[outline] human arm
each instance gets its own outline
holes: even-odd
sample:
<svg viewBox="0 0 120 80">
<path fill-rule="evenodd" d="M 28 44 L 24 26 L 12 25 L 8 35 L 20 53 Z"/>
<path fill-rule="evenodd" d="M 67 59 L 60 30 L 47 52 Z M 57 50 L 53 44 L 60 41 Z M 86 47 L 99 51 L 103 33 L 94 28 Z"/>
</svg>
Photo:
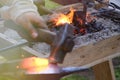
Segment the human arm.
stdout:
<svg viewBox="0 0 120 80">
<path fill-rule="evenodd" d="M 37 27 L 43 28 L 47 28 L 47 25 L 46 25 L 44 20 L 42 18 L 37 11 L 37 7 L 34 5 L 33 0 L 1 0 L 0 3 L 0 4 L 2 7 L 0 9 L 0 13 L 3 19 L 10 20 L 8 19 L 12 20 L 18 24 L 19 24 L 25 28 L 25 29 L 29 31 L 32 37 L 35 38 L 37 37 L 37 32 L 35 28 L 34 29 L 34 24 L 38 26 Z"/>
</svg>

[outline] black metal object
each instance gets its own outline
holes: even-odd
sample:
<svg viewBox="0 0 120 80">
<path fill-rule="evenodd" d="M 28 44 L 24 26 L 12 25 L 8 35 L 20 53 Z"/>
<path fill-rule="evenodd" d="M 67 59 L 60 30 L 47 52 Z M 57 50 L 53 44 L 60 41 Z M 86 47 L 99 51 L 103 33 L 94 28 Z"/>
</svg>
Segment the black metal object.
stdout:
<svg viewBox="0 0 120 80">
<path fill-rule="evenodd" d="M 111 6 L 115 8 L 120 10 L 120 4 L 119 6 L 114 3 L 110 2 L 109 6 Z"/>
<path fill-rule="evenodd" d="M 25 74 L 21 73 L 23 74 L 19 73 L 13 73 L 5 74 L 7 73 L 3 74 L 0 73 L 0 76 L 5 76 L 3 77 L 7 78 L 11 79 L 12 77 L 12 80 L 17 80 L 15 79 L 20 80 L 59 80 L 63 77 L 71 74 L 76 72 L 83 73 L 81 72 L 85 73 L 83 72 L 88 71 L 91 69 L 87 69 L 83 70 L 80 70 L 68 72 L 55 73 L 51 74 Z"/>
<path fill-rule="evenodd" d="M 115 4 L 115 3 L 110 2 L 109 4 L 105 4 L 107 5 L 111 7 L 112 8 L 102 8 L 100 9 L 96 12 L 90 13 L 93 15 L 99 17 L 111 19 L 113 22 L 120 23 L 120 11 L 116 11 L 119 10 L 120 10 L 120 6 Z"/>
<path fill-rule="evenodd" d="M 69 24 L 65 24 L 63 27 L 62 25 L 59 31 L 56 36 L 51 48 L 51 54 L 49 58 L 50 63 L 62 63 L 66 54 L 66 53 L 71 52 L 74 45 L 74 43 L 73 39 L 74 35 L 73 30 L 74 32 L 74 26 L 73 26 Z"/>
<path fill-rule="evenodd" d="M 120 23 L 120 12 L 115 10 L 114 8 L 112 9 L 106 8 L 108 9 L 102 8 L 97 11 L 99 12 L 90 13 L 93 15 L 98 17 L 111 19 L 113 22 Z"/>
<path fill-rule="evenodd" d="M 72 73 L 66 72 L 68 73 L 64 73 L 52 74 L 26 74 L 22 76 L 21 75 L 22 80 L 60 80 L 61 77 L 62 79 L 62 77 L 70 74 Z"/>
<path fill-rule="evenodd" d="M 13 79 L 24 80 L 59 80 L 63 77 L 70 74 L 77 72 L 82 72 L 90 70 L 91 69 L 89 69 L 85 67 L 69 67 L 63 68 L 65 67 L 61 68 L 59 66 L 60 70 L 59 72 L 48 73 L 50 72 L 46 73 L 48 72 L 44 73 L 35 73 L 31 74 L 33 73 L 29 74 L 25 72 L 27 71 L 25 71 L 19 67 L 17 69 L 17 66 L 19 66 L 22 60 L 14 60 L 12 61 L 8 61 L 0 64 L 0 73 L 1 71 L 0 75 L 3 76 L 8 77 L 12 77 Z"/>
<path fill-rule="evenodd" d="M 22 76 L 20 77 L 24 78 L 21 80 L 59 80 L 63 77 L 70 74 L 77 72 L 81 73 L 86 71 L 90 71 L 90 69 L 85 67 L 67 67 L 65 68 L 61 68 L 61 72 L 57 73 L 49 74 L 50 73 L 42 74 L 25 74 Z"/>
</svg>

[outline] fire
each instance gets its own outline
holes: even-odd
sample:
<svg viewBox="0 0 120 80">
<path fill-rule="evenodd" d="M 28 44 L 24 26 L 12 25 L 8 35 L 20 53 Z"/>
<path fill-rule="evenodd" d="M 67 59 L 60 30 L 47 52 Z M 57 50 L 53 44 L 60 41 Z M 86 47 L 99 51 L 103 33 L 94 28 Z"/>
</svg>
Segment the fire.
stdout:
<svg viewBox="0 0 120 80">
<path fill-rule="evenodd" d="M 70 22 L 68 17 L 66 15 L 62 14 L 60 14 L 60 16 L 56 23 L 57 26 L 62 24 L 69 23 L 70 24 L 72 22 Z"/>
<path fill-rule="evenodd" d="M 60 14 L 58 18 L 54 20 L 56 24 L 56 26 L 61 25 L 67 23 L 71 24 L 72 23 L 75 10 L 71 8 L 70 11 L 70 13 L 66 15 L 64 14 Z"/>
<path fill-rule="evenodd" d="M 28 72 L 39 72 L 45 70 L 48 66 L 49 64 L 48 59 L 43 58 L 31 57 L 29 58 L 27 58 L 23 60 L 20 67 L 23 69 L 24 69 Z"/>
</svg>

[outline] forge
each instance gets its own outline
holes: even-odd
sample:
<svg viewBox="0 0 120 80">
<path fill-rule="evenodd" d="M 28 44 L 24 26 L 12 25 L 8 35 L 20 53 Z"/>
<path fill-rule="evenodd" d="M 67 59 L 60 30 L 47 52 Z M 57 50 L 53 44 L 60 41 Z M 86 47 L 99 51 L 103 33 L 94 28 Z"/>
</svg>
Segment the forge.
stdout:
<svg viewBox="0 0 120 80">
<path fill-rule="evenodd" d="M 61 15 L 54 20 L 52 21 L 52 25 L 50 25 L 50 30 L 56 33 L 57 33 L 61 34 L 56 37 L 58 37 L 63 35 L 64 34 L 65 36 L 64 31 L 66 26 L 66 22 L 68 24 L 67 27 L 72 27 L 72 30 L 70 31 L 70 35 L 72 34 L 72 37 L 70 36 L 70 40 L 71 38 L 74 42 L 74 47 L 72 47 L 73 49 L 68 54 L 64 53 L 65 54 L 61 56 L 63 57 L 60 57 L 63 52 L 56 56 L 54 55 L 51 56 L 55 58 L 53 59 L 58 59 L 58 63 L 59 62 L 58 55 L 62 60 L 59 61 L 64 63 L 58 65 L 64 67 L 69 67 L 73 66 L 78 67 L 83 67 L 86 69 L 100 63 L 108 60 L 115 57 L 116 56 L 120 55 L 119 53 L 120 51 L 120 26 L 119 22 L 115 20 L 111 20 L 111 18 L 114 19 L 113 17 L 107 17 L 102 13 L 98 15 L 100 16 L 96 15 L 96 13 L 96 12 L 85 13 L 86 11 L 82 10 L 84 11 L 75 10 L 77 11 L 69 11 L 65 13 L 62 13 L 62 18 Z M 27 78 L 34 78 L 35 76 L 39 76 L 39 78 L 40 78 L 39 74 L 35 75 L 26 75 Z M 56 44 L 60 42 L 62 37 L 56 39 L 55 40 L 54 44 Z M 71 42 L 67 44 L 67 48 L 65 46 L 65 49 L 68 49 L 73 43 Z M 109 15 L 110 11 L 108 10 L 106 10 L 106 14 L 108 13 Z M 63 24 L 59 24 L 55 21 L 61 22 Z M 59 47 L 59 45 L 55 45 L 52 47 Z M 65 43 L 63 43 L 62 45 L 62 49 L 63 47 Z M 60 18 L 60 20 L 62 19 L 64 21 L 59 21 Z M 72 19 L 71 17 L 70 13 L 71 15 L 72 13 Z M 60 48 L 61 50 L 61 47 Z"/>
<path fill-rule="evenodd" d="M 24 74 L 23 79 L 24 80 L 28 79 L 31 80 L 35 79 L 36 80 L 42 79 L 43 80 L 58 80 L 62 77 L 77 71 L 85 70 L 95 65 L 113 58 L 120 55 L 120 25 L 119 21 L 120 17 L 119 15 L 120 13 L 115 11 L 115 10 L 104 9 L 99 11 L 92 9 L 92 11 L 87 11 L 87 9 L 85 5 L 84 6 L 80 4 L 74 5 L 74 6 L 78 8 L 81 7 L 80 9 L 70 10 L 69 11 L 70 7 L 69 5 L 66 12 L 66 5 L 65 8 L 57 9 L 60 10 L 55 12 L 58 14 L 57 12 L 61 12 L 60 14 L 56 19 L 54 15 L 45 15 L 50 22 L 48 24 L 51 32 L 42 30 L 43 29 L 38 29 L 39 35 L 39 37 L 37 41 L 44 41 L 50 45 L 52 41 L 53 42 L 52 47 L 54 52 L 56 49 L 54 50 L 56 47 L 59 52 L 59 49 L 62 50 L 57 56 L 53 55 L 50 55 L 54 58 L 61 56 L 61 58 L 60 59 L 56 58 L 62 63 L 63 61 L 63 64 L 57 64 L 61 67 L 70 67 L 70 70 L 72 65 L 76 68 L 72 71 L 68 72 L 64 72 L 49 74 L 42 74 L 39 72 L 34 72 L 30 74 Z M 36 56 L 41 58 L 48 58 L 50 53 L 48 50 L 48 54 L 40 51 L 40 52 L 35 51 L 34 49 L 25 44 L 23 45 L 25 46 L 19 46 L 17 50 L 17 54 L 24 55 L 24 57 L 22 57 L 22 60 L 32 56 Z M 21 57 L 19 57 L 17 61 L 16 58 L 12 61 L 8 61 L 0 64 L 5 66 L 1 66 L 1 70 L 4 74 L 3 68 L 7 69 L 6 70 L 5 72 L 7 71 L 14 72 L 15 69 L 17 71 L 22 69 L 16 69 L 21 61 Z M 5 23 L 5 26 L 16 30 L 21 34 L 25 33 L 25 30 L 18 28 L 18 26 L 11 25 L 11 21 L 10 24 Z M 14 45 L 13 47 L 9 49 L 5 49 L 7 54 L 12 51 L 13 54 L 14 50 Z M 30 41 L 36 41 L 29 38 L 27 38 L 29 42 Z M 62 18 L 63 20 L 58 23 L 55 21 L 60 21 L 58 20 Z M 34 64 L 27 64 L 27 66 L 30 65 L 36 65 Z M 54 18 L 51 22 L 51 17 Z M 4 52 L 1 51 L 4 57 Z M 67 35 L 64 33 L 68 32 Z M 53 39 L 55 39 L 54 43 Z M 64 55 L 62 54 L 60 53 L 64 53 Z M 32 62 L 28 62 L 26 63 L 30 63 Z M 44 34 L 44 37 L 40 37 L 43 36 Z M 110 15 L 110 16 L 107 15 L 111 14 Z M 59 35 L 56 34 L 59 33 Z M 57 36 L 57 37 L 54 36 L 58 35 Z M 37 66 L 39 66 L 38 63 Z M 61 23 L 63 24 L 58 24 Z M 69 30 L 64 30 L 67 29 Z M 66 37 L 68 38 L 63 38 Z M 67 52 L 68 54 L 65 53 Z"/>
<path fill-rule="evenodd" d="M 115 56 L 111 54 L 114 53 L 118 53 L 119 55 L 120 40 L 119 42 L 120 28 L 120 22 L 119 24 L 120 18 L 118 14 L 120 14 L 119 11 L 117 11 L 114 9 L 103 8 L 97 11 L 93 10 L 93 9 L 89 11 L 90 10 L 86 11 L 82 10 L 85 8 L 81 8 L 83 9 L 77 10 L 74 12 L 73 21 L 72 23 L 69 23 L 75 27 L 75 30 L 72 32 L 75 33 L 76 38 L 74 40 L 75 44 L 74 49 L 71 53 L 72 54 L 67 54 L 66 58 L 65 56 L 65 61 L 64 61 L 62 66 L 72 66 L 70 65 L 76 66 L 80 66 L 85 65 L 90 66 L 94 64 L 94 65 L 100 62 L 101 60 L 99 59 L 103 59 L 106 60 L 110 58 L 108 57 L 111 57 Z M 115 52 L 111 49 L 109 49 L 113 46 L 116 46 Z M 102 56 L 97 56 L 97 58 L 93 59 L 92 58 L 96 55 L 100 55 Z M 65 15 L 69 15 L 69 10 L 67 14 L 65 11 Z M 108 56 L 109 54 L 113 56 Z M 77 56 L 73 58 L 72 56 Z M 93 60 L 99 60 L 97 61 L 93 62 L 95 61 Z M 111 44 L 111 45 L 108 46 L 108 44 Z M 107 51 L 111 51 L 110 53 L 108 52 Z M 62 12 L 65 10 L 61 10 Z M 73 59 L 69 61 L 69 59 Z M 113 42 L 117 42 L 115 43 L 115 44 Z M 90 48 L 91 46 L 92 48 L 92 49 Z M 95 48 L 96 50 L 93 49 Z M 101 52 L 96 52 L 99 51 Z M 90 58 L 91 60 L 88 59 Z M 116 44 L 117 43 L 117 45 L 115 45 Z M 107 54 L 105 53 L 107 52 Z M 79 54 L 79 58 L 78 56 Z M 72 65 L 71 63 L 72 61 Z M 107 42 L 108 40 L 108 43 Z M 80 63 L 77 63 L 78 62 Z"/>
<path fill-rule="evenodd" d="M 75 45 L 74 47 L 76 48 L 82 46 L 92 43 L 96 43 L 103 40 L 107 39 L 113 36 L 119 35 L 120 33 L 120 24 L 119 22 L 120 18 L 119 14 L 120 14 L 119 12 L 114 10 L 115 9 L 108 9 L 104 8 L 97 11 L 93 9 L 88 10 L 83 7 L 82 10 L 77 9 L 75 10 L 76 9 L 71 9 L 66 12 L 61 14 L 60 12 L 60 14 L 56 19 L 54 15 L 55 20 L 54 18 L 52 21 L 52 25 L 50 25 L 50 27 L 51 31 L 55 32 L 59 31 L 60 28 L 65 26 L 65 23 L 67 23 L 73 26 L 74 28 L 73 32 L 75 39 L 74 38 Z M 61 10 L 62 13 L 65 10 Z M 61 25 L 60 23 L 61 21 Z M 66 11 L 66 8 L 65 9 Z"/>
</svg>

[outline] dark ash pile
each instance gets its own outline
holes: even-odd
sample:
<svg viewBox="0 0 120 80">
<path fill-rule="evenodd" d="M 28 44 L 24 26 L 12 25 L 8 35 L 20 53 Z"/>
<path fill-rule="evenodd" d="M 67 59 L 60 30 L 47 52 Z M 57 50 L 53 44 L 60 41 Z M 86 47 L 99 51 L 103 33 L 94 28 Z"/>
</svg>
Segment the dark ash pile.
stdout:
<svg viewBox="0 0 120 80">
<path fill-rule="evenodd" d="M 80 36 L 75 39 L 75 47 L 73 48 L 75 48 L 79 47 L 84 46 L 91 43 L 95 43 L 102 40 L 109 38 L 116 35 L 120 35 L 120 24 L 117 24 L 110 20 L 111 19 L 106 19 L 100 18 L 96 21 L 99 22 L 101 22 L 104 27 L 104 29 L 98 32 L 94 33 L 90 33 L 83 36 Z"/>
</svg>

